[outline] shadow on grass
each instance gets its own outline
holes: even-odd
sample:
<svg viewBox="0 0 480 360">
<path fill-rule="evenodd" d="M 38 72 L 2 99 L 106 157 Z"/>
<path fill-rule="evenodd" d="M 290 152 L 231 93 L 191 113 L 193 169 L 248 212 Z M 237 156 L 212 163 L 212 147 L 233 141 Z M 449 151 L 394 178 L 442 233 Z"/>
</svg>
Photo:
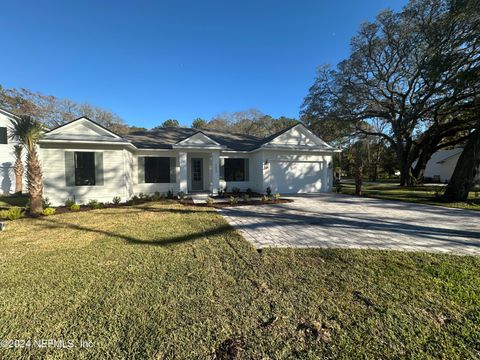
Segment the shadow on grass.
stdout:
<svg viewBox="0 0 480 360">
<path fill-rule="evenodd" d="M 3 208 L 7 208 L 16 206 L 21 207 L 25 207 L 27 204 L 28 200 L 28 196 L 24 195 L 11 195 L 7 196 L 0 196 L 0 209 Z"/>
<path fill-rule="evenodd" d="M 197 239 L 219 235 L 233 230 L 231 226 L 227 224 L 207 230 L 204 230 L 188 234 L 168 238 L 145 240 L 127 235 L 80 225 L 51 219 L 51 218 L 41 217 L 37 219 L 44 222 L 43 227 L 51 229 L 68 228 L 76 230 L 100 234 L 107 236 L 121 239 L 130 244 L 160 246 L 165 246 L 183 243 L 197 240 Z"/>
</svg>

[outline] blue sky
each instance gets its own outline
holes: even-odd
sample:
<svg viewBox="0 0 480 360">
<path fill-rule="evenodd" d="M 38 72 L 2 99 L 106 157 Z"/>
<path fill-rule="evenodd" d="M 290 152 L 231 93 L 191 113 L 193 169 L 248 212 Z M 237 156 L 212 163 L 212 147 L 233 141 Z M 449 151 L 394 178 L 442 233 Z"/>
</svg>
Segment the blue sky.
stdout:
<svg viewBox="0 0 480 360">
<path fill-rule="evenodd" d="M 114 111 L 129 124 L 150 127 L 157 125 L 167 118 L 174 118 L 188 126 L 196 116 L 208 119 L 220 113 L 256 108 L 273 116 L 297 117 L 301 103 L 315 75 L 316 67 L 324 63 L 335 64 L 348 55 L 350 37 L 354 35 L 363 21 L 373 20 L 379 11 L 386 8 L 398 10 L 406 4 L 406 0 L 269 1 L 258 0 L 224 1 L 142 1 L 70 0 L 44 1 L 9 1 L 3 3 L 0 18 L 2 26 L 2 54 L 0 58 L 0 84 L 5 87 L 24 87 L 31 90 L 93 104 Z"/>
</svg>

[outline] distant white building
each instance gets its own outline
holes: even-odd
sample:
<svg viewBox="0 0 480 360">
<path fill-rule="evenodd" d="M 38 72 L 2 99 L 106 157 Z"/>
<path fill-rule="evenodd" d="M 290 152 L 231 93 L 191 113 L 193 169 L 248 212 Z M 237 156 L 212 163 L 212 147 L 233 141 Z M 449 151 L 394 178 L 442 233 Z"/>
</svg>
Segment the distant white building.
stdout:
<svg viewBox="0 0 480 360">
<path fill-rule="evenodd" d="M 440 150 L 433 154 L 426 166 L 424 176 L 425 181 L 429 181 L 445 183 L 449 182 L 457 163 L 460 156 L 463 151 L 463 148 L 456 148 L 450 149 Z M 477 172 L 477 179 L 480 179 L 480 174 Z"/>
</svg>

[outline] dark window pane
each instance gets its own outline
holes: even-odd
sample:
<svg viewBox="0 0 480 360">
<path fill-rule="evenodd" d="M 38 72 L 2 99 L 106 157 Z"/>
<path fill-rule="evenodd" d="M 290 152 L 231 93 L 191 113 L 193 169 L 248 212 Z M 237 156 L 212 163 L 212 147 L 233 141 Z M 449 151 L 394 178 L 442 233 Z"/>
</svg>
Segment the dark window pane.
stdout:
<svg viewBox="0 0 480 360">
<path fill-rule="evenodd" d="M 145 183 L 170 183 L 170 157 L 145 157 Z"/>
<path fill-rule="evenodd" d="M 0 127 L 0 144 L 8 144 L 7 128 L 5 127 Z"/>
<path fill-rule="evenodd" d="M 75 185 L 78 186 L 91 185 L 95 185 L 95 159 L 94 152 L 75 152 Z"/>
<path fill-rule="evenodd" d="M 224 166 L 224 175 L 225 181 L 245 181 L 245 159 L 226 158 Z"/>
</svg>

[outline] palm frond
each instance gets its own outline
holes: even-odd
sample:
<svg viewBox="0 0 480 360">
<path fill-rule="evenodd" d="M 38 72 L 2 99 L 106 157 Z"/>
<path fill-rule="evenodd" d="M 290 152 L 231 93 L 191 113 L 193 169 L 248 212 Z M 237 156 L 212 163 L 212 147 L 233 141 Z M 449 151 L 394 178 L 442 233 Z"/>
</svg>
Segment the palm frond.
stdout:
<svg viewBox="0 0 480 360">
<path fill-rule="evenodd" d="M 18 140 L 22 144 L 28 148 L 32 148 L 38 141 L 42 136 L 44 131 L 44 127 L 41 123 L 30 116 L 25 115 L 18 118 L 12 120 L 12 126 L 10 127 L 11 133 L 10 138 Z"/>
</svg>

